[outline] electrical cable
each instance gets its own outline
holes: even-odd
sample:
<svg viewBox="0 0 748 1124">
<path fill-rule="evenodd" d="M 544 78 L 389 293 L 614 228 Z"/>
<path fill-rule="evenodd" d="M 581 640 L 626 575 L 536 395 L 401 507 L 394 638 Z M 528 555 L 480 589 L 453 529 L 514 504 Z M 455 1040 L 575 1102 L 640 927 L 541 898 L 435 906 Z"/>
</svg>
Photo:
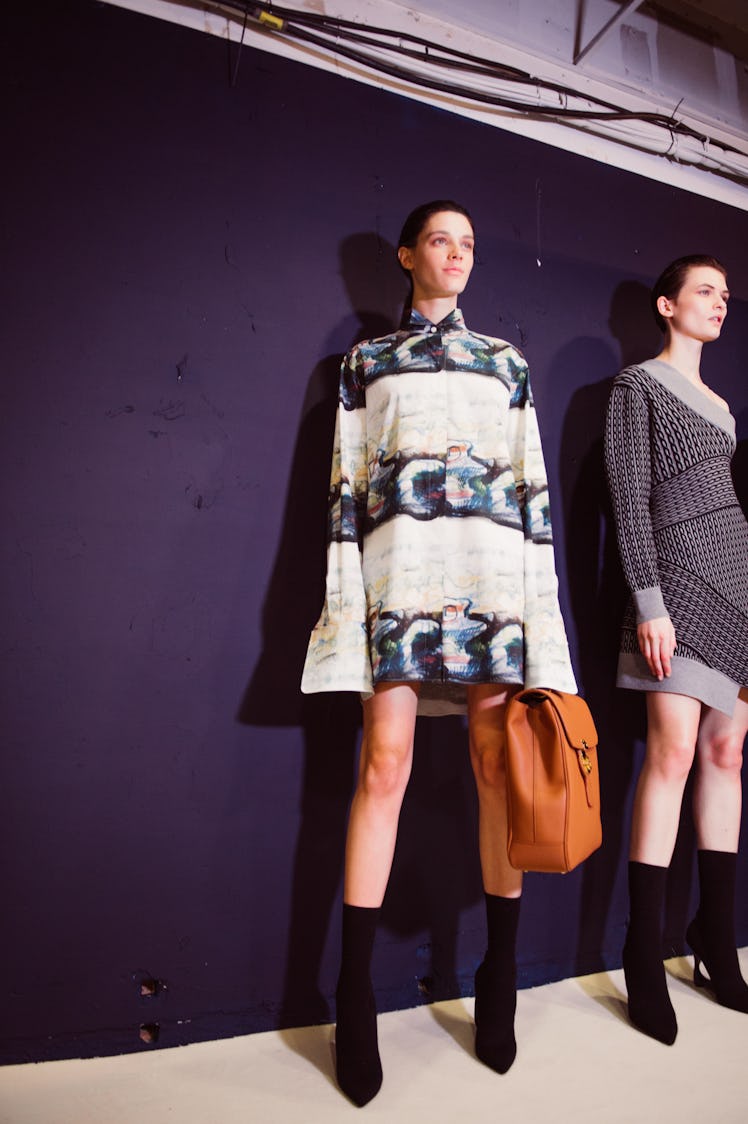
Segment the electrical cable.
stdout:
<svg viewBox="0 0 748 1124">
<path fill-rule="evenodd" d="M 612 138 L 631 147 L 653 151 L 670 160 L 698 165 L 742 183 L 748 183 L 748 155 L 735 146 L 710 137 L 677 118 L 673 114 L 628 110 L 560 84 L 541 79 L 519 69 L 446 46 L 437 45 L 411 33 L 367 25 L 319 13 L 283 8 L 270 3 L 246 3 L 239 0 L 225 0 L 208 6 L 243 19 L 249 18 L 273 35 L 328 52 L 391 78 L 468 102 L 486 105 L 537 120 L 551 120 L 574 127 L 589 123 L 604 135 L 612 135 L 606 125 L 616 126 L 629 122 L 652 126 L 665 134 L 662 144 L 653 136 L 648 143 L 643 136 L 619 128 Z M 514 95 L 457 83 L 399 64 L 398 58 L 410 59 L 434 71 L 447 69 L 485 81 L 504 83 L 515 89 Z M 556 104 L 520 98 L 521 87 L 531 87 L 537 98 L 546 92 L 559 100 Z M 688 152 L 677 141 L 696 142 L 696 151 Z M 586 103 L 581 107 L 569 106 L 568 101 Z"/>
</svg>

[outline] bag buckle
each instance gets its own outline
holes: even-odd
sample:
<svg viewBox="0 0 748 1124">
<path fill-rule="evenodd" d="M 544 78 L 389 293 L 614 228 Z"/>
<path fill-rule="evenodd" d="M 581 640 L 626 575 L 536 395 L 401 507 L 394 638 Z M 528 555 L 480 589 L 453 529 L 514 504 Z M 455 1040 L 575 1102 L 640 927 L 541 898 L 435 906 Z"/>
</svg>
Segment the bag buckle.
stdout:
<svg viewBox="0 0 748 1124">
<path fill-rule="evenodd" d="M 592 763 L 586 751 L 589 747 L 587 742 L 583 739 L 582 744 L 583 748 L 578 751 L 581 766 L 588 775 L 591 774 L 593 768 Z"/>
</svg>

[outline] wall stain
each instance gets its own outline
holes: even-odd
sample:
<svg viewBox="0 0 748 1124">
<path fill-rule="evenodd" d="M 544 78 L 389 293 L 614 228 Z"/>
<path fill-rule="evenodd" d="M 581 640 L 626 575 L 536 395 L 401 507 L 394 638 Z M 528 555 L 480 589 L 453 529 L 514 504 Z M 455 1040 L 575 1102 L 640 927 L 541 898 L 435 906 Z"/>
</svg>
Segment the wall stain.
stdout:
<svg viewBox="0 0 748 1124">
<path fill-rule="evenodd" d="M 159 406 L 153 413 L 154 416 L 160 417 L 165 421 L 169 422 L 177 420 L 185 415 L 186 411 L 184 400 L 171 400 Z"/>
</svg>

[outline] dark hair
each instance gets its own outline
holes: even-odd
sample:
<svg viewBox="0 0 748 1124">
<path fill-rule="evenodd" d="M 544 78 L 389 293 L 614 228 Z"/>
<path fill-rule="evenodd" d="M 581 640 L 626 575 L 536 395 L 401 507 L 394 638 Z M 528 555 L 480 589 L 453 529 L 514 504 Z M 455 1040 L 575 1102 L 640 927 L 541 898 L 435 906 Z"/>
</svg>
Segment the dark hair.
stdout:
<svg viewBox="0 0 748 1124">
<path fill-rule="evenodd" d="M 650 302 L 653 314 L 658 326 L 662 332 L 666 332 L 667 324 L 657 308 L 657 302 L 660 296 L 664 296 L 669 299 L 675 299 L 685 283 L 688 272 L 692 267 L 707 266 L 718 270 L 727 280 L 727 272 L 725 266 L 712 256 L 700 254 L 693 254 L 676 259 L 665 268 L 651 289 Z"/>
<path fill-rule="evenodd" d="M 406 219 L 401 231 L 398 243 L 398 248 L 403 247 L 411 248 L 415 247 L 419 237 L 430 217 L 434 214 L 446 211 L 458 213 L 467 218 L 474 232 L 475 228 L 472 218 L 467 209 L 455 201 L 446 199 L 440 199 L 425 203 L 420 205 L 410 212 Z"/>
</svg>

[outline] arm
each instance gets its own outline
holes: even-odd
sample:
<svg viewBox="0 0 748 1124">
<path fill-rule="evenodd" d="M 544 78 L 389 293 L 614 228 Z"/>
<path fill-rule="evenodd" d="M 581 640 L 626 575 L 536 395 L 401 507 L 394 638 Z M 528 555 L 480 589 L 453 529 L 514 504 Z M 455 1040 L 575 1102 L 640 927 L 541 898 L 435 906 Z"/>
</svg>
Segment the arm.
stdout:
<svg viewBox="0 0 748 1124">
<path fill-rule="evenodd" d="M 342 363 L 328 503 L 328 536 L 326 593 L 322 613 L 311 635 L 301 686 L 304 693 L 323 691 L 356 691 L 370 694 L 372 689 L 372 676 L 366 627 L 367 609 L 362 570 L 363 529 L 368 495 L 368 476 L 365 403 L 363 377 L 358 364 L 358 353 L 355 348 Z"/>
<path fill-rule="evenodd" d="M 675 633 L 662 596 L 649 504 L 651 488 L 650 420 L 647 401 L 630 386 L 617 381 L 612 390 L 607 410 L 605 441 L 605 463 L 615 520 L 620 557 L 626 580 L 632 594 L 636 615 L 639 646 L 652 674 L 659 679 L 671 674 L 670 660 L 675 647 Z"/>
<path fill-rule="evenodd" d="M 564 623 L 560 611 L 550 515 L 547 477 L 527 366 L 522 359 L 515 369 L 516 384 L 510 405 L 507 427 L 511 462 L 522 510 L 524 531 L 524 573 L 525 605 L 524 609 L 525 687 L 545 687 L 576 693 L 576 685 L 570 659 Z"/>
</svg>

